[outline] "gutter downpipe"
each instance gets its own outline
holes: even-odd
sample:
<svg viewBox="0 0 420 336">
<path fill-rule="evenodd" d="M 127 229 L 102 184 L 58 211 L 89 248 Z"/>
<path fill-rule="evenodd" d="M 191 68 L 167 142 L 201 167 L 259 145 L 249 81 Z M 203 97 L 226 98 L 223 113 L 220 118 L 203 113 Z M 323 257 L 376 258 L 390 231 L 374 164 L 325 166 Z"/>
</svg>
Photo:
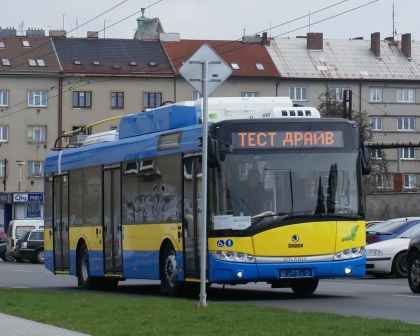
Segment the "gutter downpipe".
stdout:
<svg viewBox="0 0 420 336">
<path fill-rule="evenodd" d="M 359 107 L 361 113 L 362 111 L 362 97 L 361 99 L 362 91 L 363 77 L 361 77 L 359 87 Z"/>
<path fill-rule="evenodd" d="M 278 85 L 279 87 L 281 77 L 280 76 L 276 84 L 275 85 L 275 96 L 278 97 Z"/>
</svg>

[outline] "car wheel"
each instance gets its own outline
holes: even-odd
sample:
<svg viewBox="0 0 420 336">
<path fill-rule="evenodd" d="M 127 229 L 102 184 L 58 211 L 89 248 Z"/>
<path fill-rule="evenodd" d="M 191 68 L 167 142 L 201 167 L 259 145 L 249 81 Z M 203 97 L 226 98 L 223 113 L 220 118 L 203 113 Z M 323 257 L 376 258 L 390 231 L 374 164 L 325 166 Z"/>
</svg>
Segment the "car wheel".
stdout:
<svg viewBox="0 0 420 336">
<path fill-rule="evenodd" d="M 38 263 L 43 264 L 45 260 L 44 257 L 44 250 L 41 250 L 37 252 L 35 256 L 35 263 Z"/>
<path fill-rule="evenodd" d="M 89 257 L 87 248 L 86 243 L 82 243 L 79 249 L 78 254 L 78 280 L 79 284 L 82 288 L 87 290 L 96 289 L 99 282 L 98 280 L 90 275 Z"/>
<path fill-rule="evenodd" d="M 180 295 L 180 283 L 177 277 L 177 265 L 176 254 L 172 244 L 168 243 L 164 250 L 163 261 L 161 267 L 161 285 L 162 291 L 168 293 L 169 296 L 175 297 Z"/>
<path fill-rule="evenodd" d="M 408 281 L 410 289 L 415 293 L 420 293 L 420 252 L 416 252 L 411 255 L 409 260 L 408 263 Z"/>
<path fill-rule="evenodd" d="M 402 252 L 397 255 L 394 259 L 392 267 L 392 271 L 396 276 L 400 278 L 407 277 L 408 273 L 407 272 L 407 252 Z"/>
<path fill-rule="evenodd" d="M 291 279 L 290 282 L 291 287 L 294 293 L 297 294 L 301 295 L 306 294 L 310 294 L 314 293 L 317 288 L 319 280 L 320 279 Z"/>
<path fill-rule="evenodd" d="M 9 254 L 5 254 L 2 258 L 2 260 L 6 262 L 10 262 L 15 260 L 14 256 L 13 256 Z"/>
</svg>

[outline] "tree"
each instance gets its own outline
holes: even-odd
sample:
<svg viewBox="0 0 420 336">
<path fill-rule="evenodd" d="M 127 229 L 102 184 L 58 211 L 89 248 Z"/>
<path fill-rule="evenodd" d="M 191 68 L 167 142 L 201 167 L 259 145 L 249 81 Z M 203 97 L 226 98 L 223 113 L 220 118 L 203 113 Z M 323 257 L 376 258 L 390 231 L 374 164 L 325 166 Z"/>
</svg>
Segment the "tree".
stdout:
<svg viewBox="0 0 420 336">
<path fill-rule="evenodd" d="M 381 150 L 370 150 L 371 156 L 371 174 L 363 177 L 363 191 L 365 194 L 369 194 L 377 192 L 382 192 L 384 188 L 390 185 L 390 177 L 388 161 L 387 162 L 385 153 Z M 330 91 L 328 91 L 319 95 L 319 102 L 318 109 L 322 118 L 343 118 L 343 102 L 335 99 L 331 99 Z M 373 133 L 368 113 L 365 111 L 352 111 L 352 118 L 357 124 L 361 135 L 362 135 L 365 142 L 373 142 Z"/>
</svg>

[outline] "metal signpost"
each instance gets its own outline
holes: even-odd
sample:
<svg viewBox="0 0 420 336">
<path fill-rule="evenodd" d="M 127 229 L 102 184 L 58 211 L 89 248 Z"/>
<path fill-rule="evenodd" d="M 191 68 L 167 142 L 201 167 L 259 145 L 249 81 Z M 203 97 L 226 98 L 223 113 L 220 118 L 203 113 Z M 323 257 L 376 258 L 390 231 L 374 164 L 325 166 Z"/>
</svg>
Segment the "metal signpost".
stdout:
<svg viewBox="0 0 420 336">
<path fill-rule="evenodd" d="M 208 128 L 207 124 L 208 116 L 208 96 L 212 94 L 231 74 L 232 70 L 216 52 L 208 45 L 204 44 L 193 54 L 185 64 L 180 67 L 179 72 L 203 97 L 202 120 L 203 125 L 202 136 L 202 169 L 203 217 L 201 236 L 201 262 L 200 285 L 200 300 L 198 304 L 199 307 L 207 307 L 206 294 L 206 267 L 207 245 L 207 171 L 208 139 Z"/>
</svg>

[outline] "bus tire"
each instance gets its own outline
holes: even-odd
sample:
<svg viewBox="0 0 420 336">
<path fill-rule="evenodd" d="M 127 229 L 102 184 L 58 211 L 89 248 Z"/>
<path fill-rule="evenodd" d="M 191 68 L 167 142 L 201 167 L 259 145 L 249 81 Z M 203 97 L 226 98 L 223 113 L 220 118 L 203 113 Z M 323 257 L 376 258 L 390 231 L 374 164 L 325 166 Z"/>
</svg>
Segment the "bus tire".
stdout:
<svg viewBox="0 0 420 336">
<path fill-rule="evenodd" d="M 79 248 L 78 257 L 78 283 L 83 289 L 88 290 L 96 289 L 98 281 L 93 277 L 90 274 L 89 261 L 87 245 L 83 242 Z"/>
<path fill-rule="evenodd" d="M 410 289 L 415 293 L 420 293 L 420 253 L 418 252 L 414 252 L 410 257 L 407 264 L 408 268 L 408 281 Z"/>
<path fill-rule="evenodd" d="M 319 280 L 320 279 L 291 279 L 290 282 L 291 287 L 294 293 L 299 295 L 310 294 L 314 293 L 317 288 Z"/>
<path fill-rule="evenodd" d="M 161 286 L 162 292 L 166 292 L 170 297 L 176 297 L 180 295 L 181 288 L 181 284 L 178 280 L 177 273 L 178 271 L 177 266 L 176 253 L 171 243 L 167 243 L 165 247 L 161 267 Z"/>
</svg>

